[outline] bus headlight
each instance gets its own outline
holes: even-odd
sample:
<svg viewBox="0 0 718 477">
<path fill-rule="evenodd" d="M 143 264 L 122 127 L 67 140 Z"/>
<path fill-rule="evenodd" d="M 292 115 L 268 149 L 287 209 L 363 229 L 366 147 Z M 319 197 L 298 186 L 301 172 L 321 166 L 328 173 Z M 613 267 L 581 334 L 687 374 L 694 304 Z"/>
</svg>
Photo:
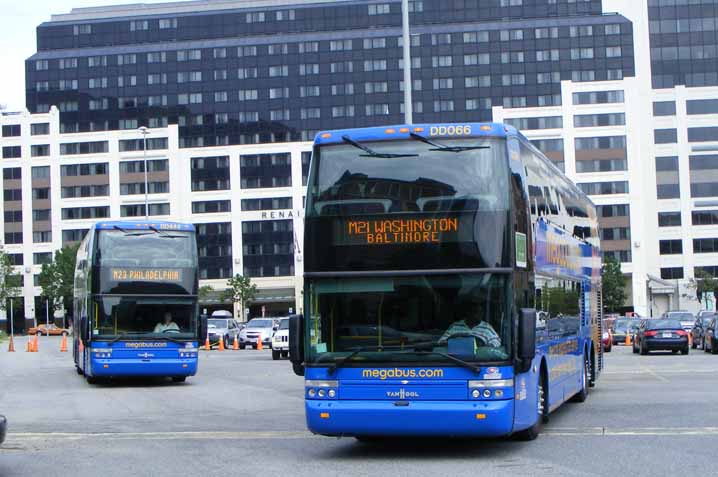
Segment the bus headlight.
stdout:
<svg viewBox="0 0 718 477">
<path fill-rule="evenodd" d="M 305 380 L 305 386 L 308 398 L 318 398 L 323 399 L 328 398 L 332 399 L 336 397 L 337 394 L 336 389 L 338 386 L 338 381 L 332 380 Z"/>
<path fill-rule="evenodd" d="M 95 355 L 96 358 L 107 358 L 111 357 L 112 349 L 110 348 L 93 348 L 92 351 Z"/>
<path fill-rule="evenodd" d="M 500 379 L 496 380 L 473 380 L 468 382 L 468 385 L 471 392 L 471 397 L 475 399 L 480 398 L 489 399 L 493 397 L 499 399 L 504 398 L 508 390 L 513 388 L 514 384 L 513 379 Z"/>
<path fill-rule="evenodd" d="M 480 391 L 477 389 L 476 389 L 472 391 L 472 397 L 475 398 L 479 398 L 480 396 Z"/>
</svg>

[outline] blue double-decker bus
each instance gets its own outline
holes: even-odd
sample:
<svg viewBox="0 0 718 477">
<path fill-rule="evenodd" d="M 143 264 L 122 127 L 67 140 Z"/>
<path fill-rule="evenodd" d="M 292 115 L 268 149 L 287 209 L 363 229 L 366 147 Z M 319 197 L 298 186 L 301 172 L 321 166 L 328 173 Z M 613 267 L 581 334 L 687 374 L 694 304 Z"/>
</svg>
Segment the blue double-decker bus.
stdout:
<svg viewBox="0 0 718 477">
<path fill-rule="evenodd" d="M 602 366 L 600 339 L 600 262 L 597 215 L 593 203 L 515 128 L 501 124 L 413 124 L 318 133 L 314 145 L 306 198 L 303 314 L 290 319 L 290 353 L 295 373 L 305 376 L 305 404 L 308 429 L 317 434 L 368 439 L 381 436 L 509 436 L 534 439 L 552 411 L 568 400 L 584 401 Z"/>
<path fill-rule="evenodd" d="M 195 227 L 190 224 L 155 221 L 106 221 L 97 223 L 89 230 L 78 249 L 75 275 L 74 298 L 74 326 L 73 355 L 77 371 L 91 383 L 108 378 L 130 376 L 164 376 L 180 382 L 197 372 L 198 338 L 204 335 L 198 314 L 198 265 Z"/>
</svg>

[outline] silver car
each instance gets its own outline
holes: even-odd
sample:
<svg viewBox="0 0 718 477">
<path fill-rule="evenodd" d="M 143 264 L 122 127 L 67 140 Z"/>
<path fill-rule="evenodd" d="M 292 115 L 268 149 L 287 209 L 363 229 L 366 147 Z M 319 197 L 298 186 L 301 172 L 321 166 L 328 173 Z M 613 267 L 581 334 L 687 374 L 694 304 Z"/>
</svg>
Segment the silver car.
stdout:
<svg viewBox="0 0 718 477">
<path fill-rule="evenodd" d="M 258 340 L 261 336 L 263 346 L 271 347 L 271 340 L 277 326 L 272 318 L 254 318 L 248 322 L 245 328 L 240 332 L 239 339 L 239 345 L 240 349 L 244 349 L 247 346 L 251 346 L 256 349 Z"/>
<path fill-rule="evenodd" d="M 223 341 L 225 348 L 228 348 L 232 345 L 235 338 L 239 339 L 240 328 L 237 323 L 233 318 L 209 318 L 207 324 L 207 329 L 210 342 L 210 345 L 219 344 L 220 340 Z"/>
</svg>

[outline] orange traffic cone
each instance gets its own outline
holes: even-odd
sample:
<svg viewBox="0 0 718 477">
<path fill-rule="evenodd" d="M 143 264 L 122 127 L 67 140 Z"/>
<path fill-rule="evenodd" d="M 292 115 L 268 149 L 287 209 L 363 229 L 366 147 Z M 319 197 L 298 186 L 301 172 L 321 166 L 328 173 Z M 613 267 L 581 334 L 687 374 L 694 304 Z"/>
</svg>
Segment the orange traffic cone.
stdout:
<svg viewBox="0 0 718 477">
<path fill-rule="evenodd" d="M 690 332 L 689 331 L 688 336 L 689 347 L 692 347 L 692 341 L 693 341 L 692 337 L 692 333 Z"/>
<path fill-rule="evenodd" d="M 239 348 L 238 340 L 236 335 L 235 335 L 232 347 L 233 350 L 238 350 Z"/>
<path fill-rule="evenodd" d="M 34 338 L 33 347 L 33 352 L 38 352 L 39 350 L 39 338 L 37 333 Z"/>
<path fill-rule="evenodd" d="M 9 343 L 8 352 L 15 352 L 13 336 L 11 335 L 9 339 Z"/>
<path fill-rule="evenodd" d="M 63 334 L 62 337 L 60 352 L 67 352 L 67 335 Z"/>
<path fill-rule="evenodd" d="M 219 340 L 218 349 L 218 351 L 224 351 L 225 349 L 224 343 L 224 339 L 222 336 Z"/>
<path fill-rule="evenodd" d="M 208 336 L 207 336 L 205 341 L 204 348 L 206 351 L 210 351 L 211 350 L 211 346 L 210 341 Z"/>
<path fill-rule="evenodd" d="M 26 352 L 32 352 L 32 338 L 30 337 L 28 337 L 28 340 L 26 346 Z"/>
<path fill-rule="evenodd" d="M 263 346 L 261 334 L 257 337 L 257 350 L 262 350 L 263 348 Z"/>
<path fill-rule="evenodd" d="M 631 345 L 631 339 L 630 334 L 626 333 L 625 344 L 626 346 Z"/>
</svg>

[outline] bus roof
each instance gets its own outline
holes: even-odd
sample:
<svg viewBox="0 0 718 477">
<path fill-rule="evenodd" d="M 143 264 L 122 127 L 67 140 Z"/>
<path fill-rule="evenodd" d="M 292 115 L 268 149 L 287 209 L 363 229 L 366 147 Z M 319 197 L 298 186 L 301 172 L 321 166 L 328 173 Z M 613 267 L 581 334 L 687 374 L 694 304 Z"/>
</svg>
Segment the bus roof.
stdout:
<svg viewBox="0 0 718 477">
<path fill-rule="evenodd" d="M 374 141 L 398 139 L 408 139 L 411 132 L 431 138 L 454 138 L 477 137 L 503 137 L 520 134 L 513 126 L 497 123 L 427 123 L 409 125 L 403 124 L 361 128 L 320 131 L 316 136 L 314 141 L 315 145 L 323 145 L 343 142 L 342 136 L 347 136 L 356 141 Z"/>
<path fill-rule="evenodd" d="M 104 230 L 113 229 L 116 227 L 128 230 L 148 230 L 152 227 L 161 230 L 188 231 L 194 232 L 195 228 L 193 224 L 189 224 L 176 222 L 162 221 L 148 221 L 127 220 L 123 221 L 102 221 L 95 223 L 94 228 L 97 230 Z"/>
</svg>

